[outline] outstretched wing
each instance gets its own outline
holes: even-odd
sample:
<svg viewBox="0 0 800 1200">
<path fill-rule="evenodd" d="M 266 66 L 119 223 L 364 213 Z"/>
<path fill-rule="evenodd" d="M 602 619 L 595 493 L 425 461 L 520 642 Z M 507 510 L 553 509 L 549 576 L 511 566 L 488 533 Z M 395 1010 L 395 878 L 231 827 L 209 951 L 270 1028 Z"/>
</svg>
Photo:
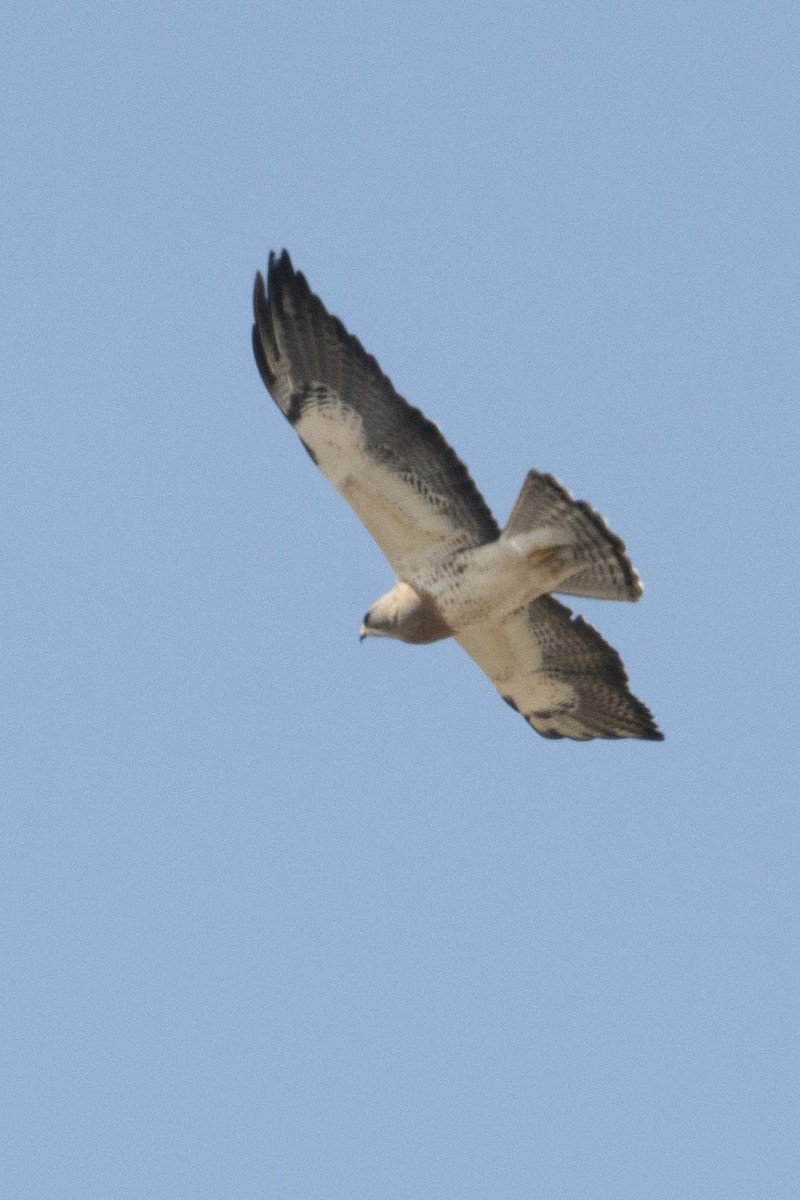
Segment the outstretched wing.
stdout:
<svg viewBox="0 0 800 1200">
<path fill-rule="evenodd" d="M 255 283 L 253 347 L 262 380 L 318 466 L 351 505 L 393 566 L 399 579 L 411 580 L 439 543 L 446 550 L 480 544 L 498 537 L 498 526 L 465 467 L 430 420 L 399 396 L 377 363 L 311 291 L 303 275 L 295 271 L 285 250 L 280 256 L 270 255 L 267 290 L 260 272 Z"/>
<path fill-rule="evenodd" d="M 648 708 L 629 691 L 626 671 L 619 655 L 582 617 L 573 618 L 569 609 L 547 595 L 514 612 L 496 625 L 479 625 L 458 632 L 457 641 L 488 675 L 506 702 L 519 711 L 536 731 L 545 737 L 584 740 L 596 738 L 630 738 L 664 740 Z"/>
</svg>

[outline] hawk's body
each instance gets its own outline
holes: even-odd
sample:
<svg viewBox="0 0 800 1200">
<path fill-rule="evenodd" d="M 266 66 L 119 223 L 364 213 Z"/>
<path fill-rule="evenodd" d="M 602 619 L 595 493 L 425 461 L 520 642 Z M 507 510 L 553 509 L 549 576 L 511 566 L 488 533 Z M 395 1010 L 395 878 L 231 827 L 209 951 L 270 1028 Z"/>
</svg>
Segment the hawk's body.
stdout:
<svg viewBox="0 0 800 1200">
<path fill-rule="evenodd" d="M 361 636 L 379 635 L 422 644 L 452 635 L 495 683 L 502 696 L 544 736 L 583 739 L 598 737 L 662 738 L 647 708 L 630 693 L 621 659 L 596 631 L 549 595 L 553 592 L 636 601 L 642 586 L 621 542 L 587 504 L 575 501 L 552 477 L 530 471 L 505 530 L 501 532 L 469 474 L 434 424 L 399 397 L 377 363 L 324 307 L 284 253 L 270 258 L 268 293 L 260 275 L 256 276 L 254 350 L 262 379 L 318 466 L 349 502 L 392 564 L 398 581 L 394 589 L 374 605 L 365 618 Z"/>
</svg>

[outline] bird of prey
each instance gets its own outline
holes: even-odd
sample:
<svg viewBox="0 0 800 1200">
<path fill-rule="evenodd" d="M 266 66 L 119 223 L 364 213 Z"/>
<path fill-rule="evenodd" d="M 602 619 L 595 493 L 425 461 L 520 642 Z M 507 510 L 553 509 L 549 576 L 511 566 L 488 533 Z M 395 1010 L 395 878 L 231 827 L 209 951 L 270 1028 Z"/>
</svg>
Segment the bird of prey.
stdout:
<svg viewBox="0 0 800 1200">
<path fill-rule="evenodd" d="M 360 637 L 388 637 L 419 645 L 452 636 L 492 680 L 504 700 L 544 737 L 583 740 L 598 738 L 663 739 L 648 708 L 631 694 L 621 658 L 590 625 L 552 597 L 551 593 L 634 601 L 642 595 L 642 585 L 621 541 L 589 504 L 577 500 L 552 476 L 531 469 L 502 532 L 468 472 L 435 425 L 399 395 L 376 361 L 324 306 L 285 252 L 270 255 L 267 288 L 259 272 L 255 281 L 253 349 L 262 380 L 315 463 L 350 504 L 393 566 L 397 584 L 365 613 Z"/>
</svg>

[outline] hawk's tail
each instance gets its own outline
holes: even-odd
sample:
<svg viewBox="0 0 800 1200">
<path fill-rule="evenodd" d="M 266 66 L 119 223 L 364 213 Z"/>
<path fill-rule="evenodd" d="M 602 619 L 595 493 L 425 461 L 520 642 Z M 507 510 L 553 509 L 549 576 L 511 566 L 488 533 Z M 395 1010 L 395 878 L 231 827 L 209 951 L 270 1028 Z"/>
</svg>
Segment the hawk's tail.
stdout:
<svg viewBox="0 0 800 1200">
<path fill-rule="evenodd" d="M 507 537 L 544 528 L 565 531 L 565 542 L 575 554 L 576 571 L 557 586 L 558 593 L 605 599 L 636 601 L 644 594 L 641 581 L 627 554 L 623 541 L 611 531 L 603 518 L 585 502 L 576 500 L 553 476 L 531 470 L 527 476 L 503 534 Z"/>
</svg>

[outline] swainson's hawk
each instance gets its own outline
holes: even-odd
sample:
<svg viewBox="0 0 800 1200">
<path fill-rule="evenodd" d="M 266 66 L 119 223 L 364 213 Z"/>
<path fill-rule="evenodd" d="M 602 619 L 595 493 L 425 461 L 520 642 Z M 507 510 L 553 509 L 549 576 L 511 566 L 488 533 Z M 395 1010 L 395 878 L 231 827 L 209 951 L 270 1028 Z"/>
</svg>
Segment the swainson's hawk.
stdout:
<svg viewBox="0 0 800 1200">
<path fill-rule="evenodd" d="M 255 283 L 253 349 L 262 380 L 316 464 L 352 506 L 397 573 L 397 585 L 367 611 L 360 634 L 425 644 L 451 635 L 489 676 L 504 699 L 544 737 L 663 739 L 648 709 L 630 693 L 622 660 L 591 626 L 552 597 L 550 593 L 633 601 L 642 595 L 642 585 L 622 542 L 588 504 L 576 500 L 550 475 L 530 470 L 505 529 L 501 531 L 468 472 L 435 425 L 399 396 L 376 362 L 312 292 L 285 252 L 270 256 L 267 290 L 260 272 Z"/>
</svg>

